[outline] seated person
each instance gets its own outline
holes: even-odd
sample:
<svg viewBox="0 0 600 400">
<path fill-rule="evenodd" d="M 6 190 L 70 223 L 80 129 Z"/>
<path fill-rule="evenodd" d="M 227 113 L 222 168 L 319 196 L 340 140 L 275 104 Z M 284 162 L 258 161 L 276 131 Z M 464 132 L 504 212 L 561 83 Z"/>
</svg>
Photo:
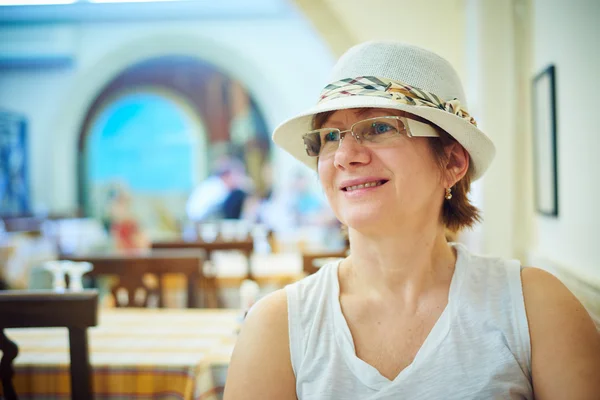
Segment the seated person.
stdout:
<svg viewBox="0 0 600 400">
<path fill-rule="evenodd" d="M 558 279 L 541 269 L 524 267 L 517 261 L 476 255 L 460 244 L 447 242 L 445 232 L 470 227 L 481 218 L 467 196 L 471 181 L 481 177 L 494 157 L 494 145 L 466 111 L 463 90 L 456 72 L 444 58 L 418 47 L 392 42 L 369 42 L 350 49 L 335 65 L 332 82 L 323 89 L 316 107 L 278 126 L 273 137 L 276 144 L 318 172 L 321 185 L 337 218 L 349 229 L 350 256 L 324 266 L 316 273 L 260 300 L 249 313 L 233 351 L 224 393 L 224 400 L 253 399 L 534 399 L 577 399 L 598 399 L 600 395 L 600 336 L 583 306 Z"/>
</svg>

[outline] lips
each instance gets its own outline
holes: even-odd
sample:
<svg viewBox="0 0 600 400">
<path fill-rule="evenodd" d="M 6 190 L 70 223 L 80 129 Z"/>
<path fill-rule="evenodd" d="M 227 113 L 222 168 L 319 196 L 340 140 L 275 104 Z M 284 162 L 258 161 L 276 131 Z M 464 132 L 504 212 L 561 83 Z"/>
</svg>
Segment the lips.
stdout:
<svg viewBox="0 0 600 400">
<path fill-rule="evenodd" d="M 386 183 L 389 180 L 383 179 L 363 179 L 359 180 L 349 181 L 343 182 L 340 186 L 340 190 L 350 192 L 355 190 L 368 188 L 380 186 Z"/>
</svg>

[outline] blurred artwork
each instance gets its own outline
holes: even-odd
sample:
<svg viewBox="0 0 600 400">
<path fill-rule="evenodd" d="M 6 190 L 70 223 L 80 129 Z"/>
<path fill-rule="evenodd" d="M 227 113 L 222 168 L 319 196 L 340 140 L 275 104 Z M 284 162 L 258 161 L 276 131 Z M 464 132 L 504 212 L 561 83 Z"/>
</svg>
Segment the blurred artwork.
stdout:
<svg viewBox="0 0 600 400">
<path fill-rule="evenodd" d="M 5 215 L 22 215 L 30 212 L 30 202 L 28 186 L 27 159 L 27 127 L 25 119 L 17 114 L 5 111 L 0 111 L 0 214 Z"/>
</svg>

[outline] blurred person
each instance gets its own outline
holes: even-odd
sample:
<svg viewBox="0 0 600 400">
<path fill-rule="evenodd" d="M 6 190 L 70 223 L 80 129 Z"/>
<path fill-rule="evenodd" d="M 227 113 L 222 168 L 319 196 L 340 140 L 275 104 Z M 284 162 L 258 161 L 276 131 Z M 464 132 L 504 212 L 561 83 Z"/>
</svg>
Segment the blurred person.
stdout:
<svg viewBox="0 0 600 400">
<path fill-rule="evenodd" d="M 194 189 L 187 202 L 186 207 L 186 212 L 189 219 L 197 222 L 224 218 L 229 219 L 238 219 L 241 217 L 244 204 L 246 199 L 249 184 L 243 164 L 239 160 L 227 159 L 223 159 L 218 162 L 214 173 L 212 174 Z"/>
<path fill-rule="evenodd" d="M 117 250 L 126 250 L 146 249 L 150 247 L 150 242 L 146 235 L 141 229 L 131 208 L 131 196 L 125 189 L 121 188 L 112 190 L 109 196 L 108 215 L 109 231 L 114 241 L 114 245 Z"/>
<path fill-rule="evenodd" d="M 263 179 L 267 184 L 266 189 L 263 196 L 256 195 L 252 196 L 251 205 L 247 213 L 248 218 L 259 223 L 264 223 L 272 230 L 283 232 L 294 231 L 303 226 L 327 226 L 336 224 L 335 216 L 331 212 L 324 199 L 317 194 L 310 185 L 310 177 L 306 173 L 296 172 L 286 186 L 277 195 L 273 195 L 272 184 L 272 170 L 270 164 L 266 163 L 263 168 Z"/>
<path fill-rule="evenodd" d="M 260 169 L 260 183 L 253 192 L 249 194 L 245 201 L 243 210 L 242 211 L 242 218 L 252 223 L 265 224 L 267 216 L 265 214 L 272 199 L 273 190 L 272 185 L 272 170 L 270 162 L 267 160 L 262 165 Z"/>
<path fill-rule="evenodd" d="M 264 199 L 268 199 L 272 196 L 273 188 L 273 170 L 271 162 L 269 160 L 265 160 L 261 166 L 260 175 L 261 181 L 262 181 L 260 186 L 261 190 L 258 191 L 259 195 Z"/>
<path fill-rule="evenodd" d="M 342 246 L 341 239 L 340 225 L 335 215 L 327 204 L 326 199 L 312 188 L 310 176 L 302 173 L 296 174 L 291 183 L 290 198 L 290 210 L 294 218 L 293 230 L 295 233 L 295 237 L 294 241 L 301 252 L 310 251 L 324 251 L 333 249 Z"/>
<path fill-rule="evenodd" d="M 202 221 L 208 219 L 218 211 L 220 206 L 224 201 L 228 194 L 228 190 L 226 185 L 218 172 L 209 176 L 194 189 L 187 202 L 186 207 L 187 218 L 193 221 Z"/>
<path fill-rule="evenodd" d="M 462 86 L 456 72 L 446 60 L 427 50 L 395 42 L 369 42 L 353 47 L 340 58 L 316 106 L 279 126 L 273 134 L 274 142 L 318 173 L 321 185 L 338 219 L 348 228 L 350 251 L 348 258 L 322 266 L 318 272 L 260 300 L 249 313 L 236 344 L 228 371 L 224 399 L 494 399 L 563 399 L 597 399 L 600 392 L 600 336 L 583 306 L 557 278 L 541 269 L 522 266 L 519 261 L 472 254 L 464 245 L 447 242 L 445 232 L 470 227 L 481 218 L 467 196 L 471 181 L 482 177 L 494 157 L 495 147 L 467 111 Z"/>
<path fill-rule="evenodd" d="M 294 178 L 291 186 L 292 188 L 292 206 L 294 214 L 296 218 L 297 224 L 304 225 L 314 223 L 319 224 L 319 216 L 324 207 L 323 201 L 314 193 L 310 186 L 310 182 L 307 176 L 299 173 Z"/>
<path fill-rule="evenodd" d="M 244 203 L 248 195 L 247 189 L 245 187 L 244 182 L 246 181 L 245 176 L 234 173 L 230 173 L 222 176 L 222 178 L 229 192 L 225 198 L 221 206 L 221 214 L 224 219 L 240 219 L 242 215 L 242 211 L 244 207 Z"/>
</svg>

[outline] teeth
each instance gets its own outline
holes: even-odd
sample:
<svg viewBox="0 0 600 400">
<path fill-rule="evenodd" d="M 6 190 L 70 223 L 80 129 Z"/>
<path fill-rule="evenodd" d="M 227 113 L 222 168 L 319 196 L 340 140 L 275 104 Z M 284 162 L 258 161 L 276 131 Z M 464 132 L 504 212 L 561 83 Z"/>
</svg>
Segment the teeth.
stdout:
<svg viewBox="0 0 600 400">
<path fill-rule="evenodd" d="M 346 187 L 346 191 L 350 191 L 358 189 L 366 188 L 371 187 L 379 186 L 383 183 L 380 181 L 376 181 L 378 182 L 370 182 L 363 184 L 356 185 L 352 186 Z"/>
</svg>

